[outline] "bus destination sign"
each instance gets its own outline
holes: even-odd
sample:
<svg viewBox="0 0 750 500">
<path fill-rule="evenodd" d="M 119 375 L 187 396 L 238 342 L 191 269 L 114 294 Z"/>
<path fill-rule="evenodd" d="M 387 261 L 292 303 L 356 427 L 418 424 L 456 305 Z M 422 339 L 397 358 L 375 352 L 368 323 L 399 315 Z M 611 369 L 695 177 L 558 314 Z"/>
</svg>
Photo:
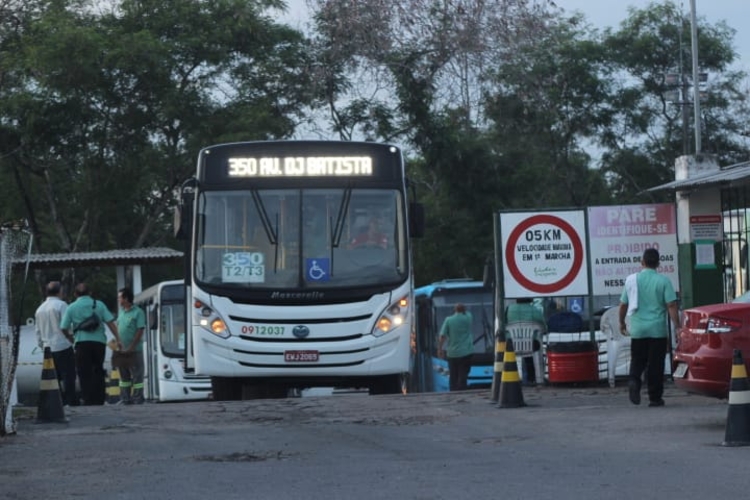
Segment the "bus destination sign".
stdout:
<svg viewBox="0 0 750 500">
<path fill-rule="evenodd" d="M 373 176 L 372 158 L 368 156 L 299 156 L 295 157 L 229 157 L 227 175 L 234 178 L 260 177 L 264 178 L 285 177 L 315 177 L 332 176 L 336 177 L 361 176 Z"/>
</svg>

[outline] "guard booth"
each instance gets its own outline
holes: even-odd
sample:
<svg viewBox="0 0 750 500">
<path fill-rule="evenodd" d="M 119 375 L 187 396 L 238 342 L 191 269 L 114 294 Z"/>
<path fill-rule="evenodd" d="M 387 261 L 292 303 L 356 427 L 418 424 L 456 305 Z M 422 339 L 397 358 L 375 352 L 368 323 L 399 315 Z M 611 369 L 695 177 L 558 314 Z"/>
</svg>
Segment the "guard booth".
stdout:
<svg viewBox="0 0 750 500">
<path fill-rule="evenodd" d="M 720 168 L 711 155 L 700 154 L 696 156 L 686 156 L 678 158 L 675 164 L 675 181 L 651 188 L 647 191 L 675 191 L 678 223 L 678 248 L 681 289 L 681 307 L 686 308 L 714 303 L 727 302 L 750 290 L 750 275 L 748 268 L 750 257 L 750 162 L 744 162 Z"/>
</svg>

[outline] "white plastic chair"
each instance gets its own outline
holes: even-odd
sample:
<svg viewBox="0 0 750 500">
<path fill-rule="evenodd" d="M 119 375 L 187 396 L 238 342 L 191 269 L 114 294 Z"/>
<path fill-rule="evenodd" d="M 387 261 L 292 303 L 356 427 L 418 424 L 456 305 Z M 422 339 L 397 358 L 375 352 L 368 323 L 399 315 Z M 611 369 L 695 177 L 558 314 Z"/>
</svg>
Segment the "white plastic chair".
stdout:
<svg viewBox="0 0 750 500">
<path fill-rule="evenodd" d="M 607 341 L 607 360 L 608 382 L 610 387 L 615 387 L 615 380 L 618 363 L 618 361 L 624 362 L 628 371 L 629 369 L 631 340 L 629 336 L 624 336 L 620 330 L 619 317 L 619 306 L 613 306 L 606 310 L 601 318 L 600 328 L 606 337 Z M 626 325 L 629 325 L 629 318 L 626 318 Z"/>
<path fill-rule="evenodd" d="M 534 363 L 535 379 L 537 384 L 543 383 L 543 360 L 541 346 L 542 336 L 545 331 L 544 325 L 540 323 L 531 321 L 520 321 L 506 324 L 506 339 L 511 339 L 513 344 L 513 349 L 517 359 L 528 357 L 532 357 Z M 519 373 L 523 381 L 523 362 L 517 362 Z M 534 340 L 538 341 L 540 348 L 535 351 L 533 350 Z"/>
</svg>

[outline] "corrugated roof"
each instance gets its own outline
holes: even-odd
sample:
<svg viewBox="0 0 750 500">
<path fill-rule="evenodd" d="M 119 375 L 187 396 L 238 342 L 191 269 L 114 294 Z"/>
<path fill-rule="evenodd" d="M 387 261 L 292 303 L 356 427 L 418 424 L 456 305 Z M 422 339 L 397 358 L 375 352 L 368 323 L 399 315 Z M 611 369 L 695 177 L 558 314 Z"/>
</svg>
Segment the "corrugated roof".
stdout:
<svg viewBox="0 0 750 500">
<path fill-rule="evenodd" d="M 698 175 L 688 179 L 674 181 L 647 189 L 648 192 L 663 190 L 691 190 L 718 184 L 729 186 L 746 183 L 750 178 L 750 162 L 742 162 L 734 165 L 723 167 L 716 171 L 713 171 Z"/>
<path fill-rule="evenodd" d="M 183 252 L 164 247 L 154 247 L 150 248 L 122 249 L 93 252 L 84 252 L 45 254 L 31 254 L 30 259 L 30 268 L 48 268 L 79 267 L 98 266 L 137 265 L 143 265 L 151 263 L 163 263 L 173 261 L 178 261 L 183 258 Z M 25 257 L 17 259 L 17 263 L 25 265 L 26 261 Z"/>
</svg>

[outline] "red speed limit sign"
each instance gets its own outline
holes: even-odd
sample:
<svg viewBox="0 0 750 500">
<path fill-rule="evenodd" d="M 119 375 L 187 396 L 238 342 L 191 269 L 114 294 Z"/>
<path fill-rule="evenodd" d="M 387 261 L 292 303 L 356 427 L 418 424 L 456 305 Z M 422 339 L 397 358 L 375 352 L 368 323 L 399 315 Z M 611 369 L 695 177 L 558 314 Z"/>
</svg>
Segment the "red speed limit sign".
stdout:
<svg viewBox="0 0 750 500">
<path fill-rule="evenodd" d="M 501 214 L 501 231 L 503 238 L 505 280 L 504 278 L 505 296 L 510 298 L 540 295 L 588 295 L 588 280 L 585 262 L 585 248 L 583 242 L 585 231 L 585 216 L 583 211 L 549 213 L 511 213 Z"/>
</svg>

